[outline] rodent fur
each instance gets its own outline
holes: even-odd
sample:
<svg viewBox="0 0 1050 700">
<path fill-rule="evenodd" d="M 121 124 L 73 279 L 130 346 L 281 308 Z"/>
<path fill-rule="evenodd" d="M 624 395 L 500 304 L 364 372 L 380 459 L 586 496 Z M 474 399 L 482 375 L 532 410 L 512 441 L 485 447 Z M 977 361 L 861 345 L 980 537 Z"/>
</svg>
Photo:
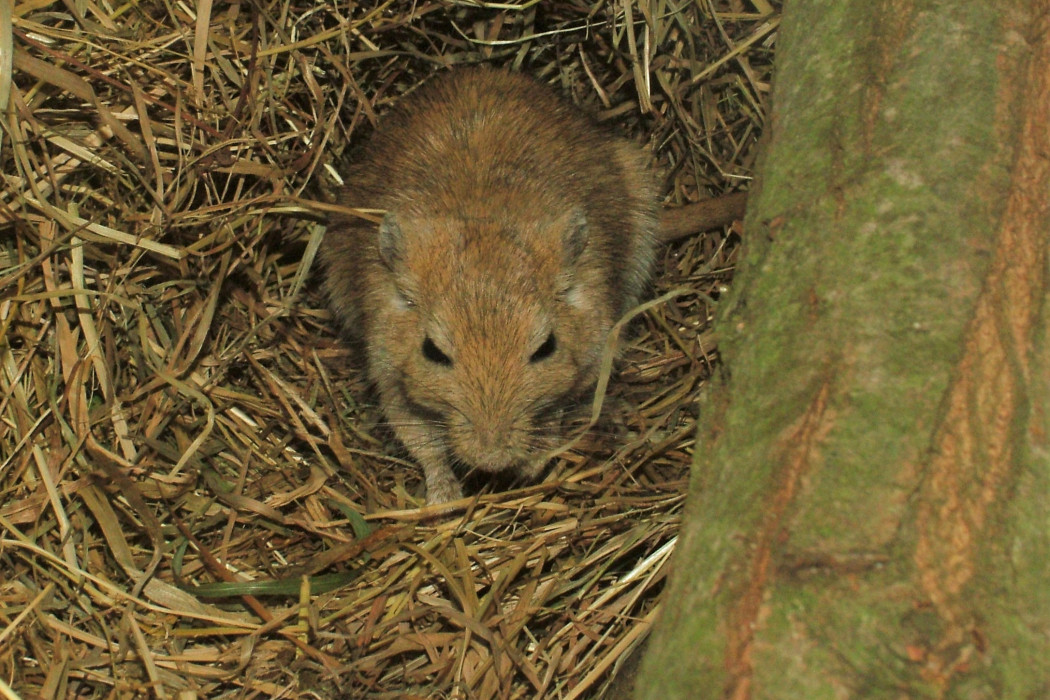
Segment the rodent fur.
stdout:
<svg viewBox="0 0 1050 700">
<path fill-rule="evenodd" d="M 379 226 L 358 217 L 337 216 L 330 222 L 320 254 L 330 306 L 343 327 L 364 345 L 369 373 L 388 421 L 425 474 L 428 504 L 457 499 L 462 492 L 453 466 L 491 472 L 509 470 L 530 479 L 543 469 L 542 456 L 559 442 L 561 410 L 594 385 L 606 336 L 617 319 L 638 301 L 648 281 L 661 224 L 656 184 L 642 149 L 610 134 L 547 87 L 519 74 L 488 68 L 460 68 L 428 82 L 384 118 L 347 173 L 339 204 L 388 212 Z"/>
</svg>

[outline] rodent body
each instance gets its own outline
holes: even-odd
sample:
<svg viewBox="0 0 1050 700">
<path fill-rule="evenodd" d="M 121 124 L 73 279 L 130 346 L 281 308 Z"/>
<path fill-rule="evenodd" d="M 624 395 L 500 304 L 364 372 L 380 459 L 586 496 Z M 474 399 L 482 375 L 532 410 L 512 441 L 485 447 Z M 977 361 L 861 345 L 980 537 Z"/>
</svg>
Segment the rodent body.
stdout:
<svg viewBox="0 0 1050 700">
<path fill-rule="evenodd" d="M 331 307 L 344 328 L 363 342 L 369 372 L 390 425 L 425 473 L 428 503 L 443 503 L 462 495 L 455 470 L 511 471 L 529 479 L 541 472 L 543 454 L 558 443 L 562 410 L 594 385 L 606 336 L 619 316 L 637 302 L 648 281 L 660 224 L 657 188 L 642 149 L 607 133 L 547 88 L 522 75 L 475 67 L 454 71 L 425 85 L 387 117 L 347 174 L 341 205 L 386 211 L 380 226 L 352 216 L 332 220 L 320 253 Z"/>
</svg>

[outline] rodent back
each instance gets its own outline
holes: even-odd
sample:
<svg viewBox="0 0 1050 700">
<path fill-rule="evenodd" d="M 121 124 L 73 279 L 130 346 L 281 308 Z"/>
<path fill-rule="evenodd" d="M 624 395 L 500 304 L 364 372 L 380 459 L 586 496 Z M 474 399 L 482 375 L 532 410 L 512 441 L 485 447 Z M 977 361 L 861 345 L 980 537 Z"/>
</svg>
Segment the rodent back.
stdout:
<svg viewBox="0 0 1050 700">
<path fill-rule="evenodd" d="M 606 300 L 617 314 L 637 299 L 648 275 L 657 220 L 655 187 L 640 149 L 610 136 L 548 88 L 525 77 L 496 69 L 459 69 L 428 83 L 382 120 L 380 128 L 350 170 L 343 196 L 344 205 L 390 210 L 402 216 L 503 220 L 507 226 L 574 210 L 582 212 L 588 225 L 585 264 L 596 268 L 597 285 L 584 291 Z M 365 323 L 374 281 L 367 270 L 378 262 L 375 225 L 359 220 L 344 219 L 333 222 L 322 257 L 329 270 L 328 289 L 336 313 L 354 329 Z"/>
</svg>

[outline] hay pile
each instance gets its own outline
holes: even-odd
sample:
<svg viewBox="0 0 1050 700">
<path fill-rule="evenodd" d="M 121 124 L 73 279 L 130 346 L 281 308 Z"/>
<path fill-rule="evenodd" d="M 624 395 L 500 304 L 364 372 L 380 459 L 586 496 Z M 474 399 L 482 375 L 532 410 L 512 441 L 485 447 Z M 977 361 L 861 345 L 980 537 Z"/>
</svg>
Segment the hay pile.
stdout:
<svg viewBox="0 0 1050 700">
<path fill-rule="evenodd" d="M 557 86 L 624 133 L 649 142 L 668 177 L 669 202 L 680 203 L 747 186 L 762 120 L 779 9 L 761 0 L 535 2 L 199 3 L 20 0 L 0 4 L 0 104 L 5 104 L 0 157 L 0 694 L 6 697 L 597 697 L 621 655 L 643 639 L 658 608 L 686 490 L 698 393 L 718 353 L 709 328 L 711 305 L 732 273 L 737 236 L 715 231 L 666 250 L 655 292 L 686 286 L 695 291 L 654 307 L 634 324 L 600 424 L 555 463 L 544 483 L 482 489 L 472 507 L 438 518 L 421 515 L 421 473 L 402 459 L 350 357 L 335 336 L 310 270 L 343 154 L 371 132 L 377 116 L 442 65 L 483 62 L 514 66 Z M 15 48 L 13 77 L 2 69 L 12 44 Z"/>
</svg>

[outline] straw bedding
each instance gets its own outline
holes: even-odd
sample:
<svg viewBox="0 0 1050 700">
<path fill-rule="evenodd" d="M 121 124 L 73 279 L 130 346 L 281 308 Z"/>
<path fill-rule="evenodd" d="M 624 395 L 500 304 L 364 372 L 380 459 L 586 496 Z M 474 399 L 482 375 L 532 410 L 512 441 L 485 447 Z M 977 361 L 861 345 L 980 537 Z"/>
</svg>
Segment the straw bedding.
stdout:
<svg viewBox="0 0 1050 700">
<path fill-rule="evenodd" d="M 216 3 L 17 0 L 0 8 L 0 104 L 5 104 L 0 162 L 0 695 L 6 697 L 357 697 L 554 698 L 600 697 L 619 661 L 644 638 L 660 606 L 695 448 L 692 429 L 718 350 L 709 322 L 738 254 L 739 231 L 708 232 L 663 250 L 651 306 L 628 326 L 599 423 L 554 462 L 542 483 L 474 483 L 472 505 L 438 517 L 422 510 L 422 478 L 386 430 L 354 356 L 336 336 L 311 269 L 341 165 L 391 105 L 442 66 L 481 62 L 512 66 L 548 82 L 621 132 L 652 147 L 672 205 L 748 187 L 767 94 L 780 7 L 761 1 L 536 2 Z"/>
</svg>

